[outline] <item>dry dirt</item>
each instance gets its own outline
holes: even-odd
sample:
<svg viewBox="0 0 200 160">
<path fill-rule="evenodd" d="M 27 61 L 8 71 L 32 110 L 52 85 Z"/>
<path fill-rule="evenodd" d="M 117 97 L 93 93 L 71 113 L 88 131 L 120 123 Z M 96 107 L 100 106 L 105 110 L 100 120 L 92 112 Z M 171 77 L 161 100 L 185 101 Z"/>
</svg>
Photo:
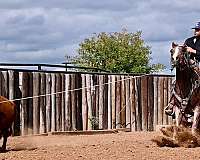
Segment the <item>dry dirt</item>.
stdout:
<svg viewBox="0 0 200 160">
<path fill-rule="evenodd" d="M 150 140 L 161 133 L 157 132 L 118 132 L 120 133 L 93 135 L 89 135 L 67 136 L 62 135 L 40 136 L 16 137 L 9 137 L 7 147 L 8 151 L 5 153 L 0 153 L 0 159 L 24 160 L 41 160 L 45 159 L 50 160 L 57 160 L 62 159 L 77 160 L 88 159 L 86 160 L 95 159 L 93 160 L 102 159 L 122 160 L 133 159 L 142 160 L 146 159 L 149 160 L 153 159 L 160 160 L 169 159 L 178 160 L 183 158 L 189 160 L 200 159 L 200 147 L 194 148 L 190 148 L 178 147 L 174 148 L 166 147 L 159 147 Z"/>
</svg>

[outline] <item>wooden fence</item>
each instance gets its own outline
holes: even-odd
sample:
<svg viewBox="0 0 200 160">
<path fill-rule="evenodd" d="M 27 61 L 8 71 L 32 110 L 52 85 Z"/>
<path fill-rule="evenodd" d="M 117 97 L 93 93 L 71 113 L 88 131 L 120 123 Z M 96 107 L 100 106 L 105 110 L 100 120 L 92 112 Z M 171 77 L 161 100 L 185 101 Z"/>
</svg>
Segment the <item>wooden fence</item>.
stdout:
<svg viewBox="0 0 200 160">
<path fill-rule="evenodd" d="M 10 99 L 16 99 L 15 103 L 17 104 L 17 114 L 14 126 L 15 135 L 20 135 L 44 133 L 54 131 L 92 130 L 99 129 L 129 128 L 133 131 L 150 131 L 155 130 L 155 126 L 158 124 L 168 124 L 172 123 L 171 117 L 166 116 L 163 111 L 169 100 L 170 96 L 170 89 L 172 82 L 173 76 L 161 75 L 144 75 L 140 76 L 128 75 L 89 74 L 77 73 L 56 73 L 34 72 L 21 72 L 10 70 L 6 71 L 0 71 L 0 83 L 1 85 L 0 94 Z"/>
</svg>

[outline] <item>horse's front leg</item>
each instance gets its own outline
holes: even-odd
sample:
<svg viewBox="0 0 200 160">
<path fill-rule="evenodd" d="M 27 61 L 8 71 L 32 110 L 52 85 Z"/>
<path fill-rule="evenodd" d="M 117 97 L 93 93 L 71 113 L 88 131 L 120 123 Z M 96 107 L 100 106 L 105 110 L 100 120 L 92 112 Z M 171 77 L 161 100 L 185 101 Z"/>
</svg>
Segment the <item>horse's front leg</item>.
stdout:
<svg viewBox="0 0 200 160">
<path fill-rule="evenodd" d="M 200 117 L 200 106 L 196 106 L 194 110 L 194 117 L 192 127 L 192 133 L 194 136 L 198 136 L 199 135 L 198 130 L 199 123 Z"/>
<path fill-rule="evenodd" d="M 178 133 L 178 130 L 181 124 L 181 123 L 183 116 L 180 110 L 176 105 L 175 107 L 175 123 L 173 135 L 173 139 L 175 140 Z"/>
</svg>

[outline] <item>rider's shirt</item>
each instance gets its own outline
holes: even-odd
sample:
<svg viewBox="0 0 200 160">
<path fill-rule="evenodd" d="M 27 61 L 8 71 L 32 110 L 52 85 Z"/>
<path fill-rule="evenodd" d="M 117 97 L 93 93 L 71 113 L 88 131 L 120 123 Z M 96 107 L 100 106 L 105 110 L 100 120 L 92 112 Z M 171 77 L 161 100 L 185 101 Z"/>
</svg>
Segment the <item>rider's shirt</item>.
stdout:
<svg viewBox="0 0 200 160">
<path fill-rule="evenodd" d="M 187 39 L 186 38 L 185 45 L 192 48 L 196 50 L 196 54 L 193 54 L 193 57 L 191 57 L 193 60 L 194 56 L 199 63 L 200 61 L 200 37 L 192 36 L 194 37 L 191 37 Z"/>
</svg>

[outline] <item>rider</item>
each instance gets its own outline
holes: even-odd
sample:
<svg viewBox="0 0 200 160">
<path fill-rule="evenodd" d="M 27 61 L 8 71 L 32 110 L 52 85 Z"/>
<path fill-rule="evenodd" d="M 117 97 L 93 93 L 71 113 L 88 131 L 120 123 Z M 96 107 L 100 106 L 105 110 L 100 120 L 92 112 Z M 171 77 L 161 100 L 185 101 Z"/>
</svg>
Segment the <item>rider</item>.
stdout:
<svg viewBox="0 0 200 160">
<path fill-rule="evenodd" d="M 187 51 L 190 55 L 191 60 L 190 61 L 191 65 L 194 65 L 195 70 L 198 72 L 200 69 L 199 65 L 200 59 L 200 22 L 197 22 L 195 26 L 195 27 L 191 28 L 194 29 L 194 36 L 191 37 L 186 39 L 184 43 L 185 46 L 186 44 L 187 50 Z M 169 115 L 173 115 L 173 108 L 175 101 L 174 97 L 171 97 L 170 101 L 168 105 L 165 109 L 165 113 Z"/>
<path fill-rule="evenodd" d="M 189 61 L 193 64 L 196 62 L 194 61 L 195 59 L 198 63 L 200 60 L 200 22 L 197 22 L 195 26 L 196 27 L 191 28 L 194 29 L 194 36 L 190 37 L 191 38 L 186 39 L 184 44 L 187 46 L 187 51 L 191 56 L 191 61 Z"/>
</svg>

